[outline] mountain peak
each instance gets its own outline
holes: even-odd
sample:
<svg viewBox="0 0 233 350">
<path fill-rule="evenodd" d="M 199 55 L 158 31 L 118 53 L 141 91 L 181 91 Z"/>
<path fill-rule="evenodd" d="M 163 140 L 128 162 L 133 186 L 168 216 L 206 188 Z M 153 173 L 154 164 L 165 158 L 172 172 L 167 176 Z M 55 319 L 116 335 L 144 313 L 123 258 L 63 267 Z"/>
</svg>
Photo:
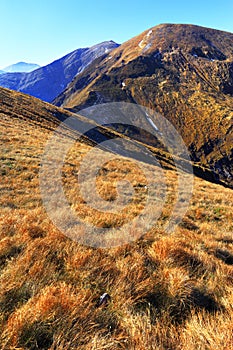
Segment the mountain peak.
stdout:
<svg viewBox="0 0 233 350">
<path fill-rule="evenodd" d="M 170 52 L 175 49 L 191 52 L 194 49 L 203 47 L 201 48 L 205 51 L 209 51 L 209 58 L 214 58 L 215 54 L 218 53 L 216 59 L 223 60 L 233 57 L 233 50 L 232 46 L 233 34 L 231 33 L 213 29 L 190 24 L 175 24 L 165 23 L 150 28 L 143 32 L 137 36 L 122 44 L 119 50 L 121 53 L 121 58 L 128 62 L 138 56 L 139 54 L 144 55 L 149 55 L 158 50 L 161 52 Z M 203 52 L 201 56 L 208 58 Z"/>
<path fill-rule="evenodd" d="M 84 70 L 92 61 L 99 57 L 108 53 L 119 46 L 113 40 L 100 43 L 89 48 L 80 48 L 56 60 L 48 65 L 31 72 L 25 73 L 25 64 L 28 68 L 28 64 L 24 62 L 19 62 L 16 64 L 5 68 L 6 72 L 0 72 L 0 86 L 26 93 L 39 98 L 47 102 L 51 102 L 55 98 L 61 93 L 77 74 Z M 21 72 L 20 74 L 14 72 Z"/>
<path fill-rule="evenodd" d="M 11 73 L 20 72 L 24 72 L 26 73 L 31 72 L 36 69 L 40 68 L 41 67 L 37 64 L 33 63 L 28 63 L 21 61 L 11 65 L 4 68 L 3 69 L 4 72 Z"/>
</svg>

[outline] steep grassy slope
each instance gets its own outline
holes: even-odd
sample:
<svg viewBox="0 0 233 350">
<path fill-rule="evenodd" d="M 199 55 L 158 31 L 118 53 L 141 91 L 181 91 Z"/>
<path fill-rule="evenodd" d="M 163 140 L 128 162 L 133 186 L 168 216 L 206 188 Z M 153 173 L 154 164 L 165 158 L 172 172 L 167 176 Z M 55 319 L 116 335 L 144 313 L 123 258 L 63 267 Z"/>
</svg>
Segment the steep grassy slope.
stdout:
<svg viewBox="0 0 233 350">
<path fill-rule="evenodd" d="M 53 102 L 57 105 L 69 108 L 75 111 L 94 104 L 115 101 L 125 101 L 137 103 L 159 112 L 172 122 L 182 136 L 191 153 L 193 161 L 198 162 L 212 171 L 215 177 L 233 185 L 232 123 L 233 93 L 233 34 L 206 28 L 190 25 L 173 25 L 165 24 L 150 29 L 123 44 L 105 57 L 98 60 L 80 75 L 76 77 L 67 89 Z M 146 122 L 142 120 L 142 125 Z"/>
<path fill-rule="evenodd" d="M 30 97 L 0 88 L 1 175 L 0 192 L 0 349 L 112 349 L 136 349 L 140 350 L 165 349 L 195 349 L 232 350 L 233 318 L 233 284 L 232 190 L 196 178 L 193 195 L 188 211 L 180 226 L 170 235 L 166 234 L 163 227 L 171 212 L 175 193 L 176 173 L 172 170 L 166 170 L 167 188 L 167 202 L 155 227 L 143 237 L 132 243 L 112 249 L 97 249 L 82 246 L 66 237 L 55 227 L 48 217 L 42 204 L 39 186 L 39 169 L 45 145 L 59 121 L 69 117 L 69 113 Z M 132 161 L 119 157 L 108 163 L 98 174 L 97 185 L 104 200 L 111 201 L 115 196 L 114 182 L 125 177 L 132 183 L 136 191 L 136 197 L 124 214 L 130 218 L 140 212 L 146 193 L 144 186 L 139 186 L 145 180 Z M 82 159 L 92 148 L 90 144 L 77 141 L 67 156 L 63 169 L 64 191 L 78 214 L 98 225 L 115 226 L 114 217 L 106 217 L 86 206 L 80 195 L 76 176 Z M 98 307 L 98 299 L 103 292 L 108 292 L 112 300 L 104 307 Z"/>
</svg>

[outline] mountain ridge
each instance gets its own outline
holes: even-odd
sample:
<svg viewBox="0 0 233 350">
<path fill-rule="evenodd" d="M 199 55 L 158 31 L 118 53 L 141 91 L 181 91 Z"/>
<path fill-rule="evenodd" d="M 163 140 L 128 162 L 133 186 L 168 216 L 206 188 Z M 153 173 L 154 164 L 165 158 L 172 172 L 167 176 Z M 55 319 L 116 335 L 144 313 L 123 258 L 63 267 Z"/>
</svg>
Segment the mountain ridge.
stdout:
<svg viewBox="0 0 233 350">
<path fill-rule="evenodd" d="M 88 48 L 82 48 L 73 51 L 45 66 L 37 69 L 35 71 L 28 73 L 5 73 L 0 75 L 0 86 L 25 93 L 41 99 L 47 102 L 51 102 L 58 94 L 62 92 L 68 83 L 81 71 L 96 58 L 107 52 L 111 51 L 114 48 L 120 46 L 112 41 L 106 41 Z"/>
<path fill-rule="evenodd" d="M 233 180 L 232 122 L 233 112 L 233 34 L 209 28 L 191 25 L 171 24 L 163 24 L 147 30 L 135 37 L 124 43 L 110 54 L 100 58 L 72 81 L 63 92 L 53 101 L 56 105 L 64 107 L 77 112 L 82 109 L 98 103 L 121 101 L 136 103 L 150 108 L 162 114 L 177 128 L 189 149 L 193 161 L 198 162 L 212 171 L 216 177 L 232 184 Z"/>
<path fill-rule="evenodd" d="M 10 73 L 19 73 L 17 72 L 27 73 L 31 72 L 41 67 L 40 66 L 40 65 L 33 63 L 22 62 L 24 61 L 20 62 L 18 62 L 14 64 L 8 66 L 2 69 L 3 72 Z"/>
</svg>

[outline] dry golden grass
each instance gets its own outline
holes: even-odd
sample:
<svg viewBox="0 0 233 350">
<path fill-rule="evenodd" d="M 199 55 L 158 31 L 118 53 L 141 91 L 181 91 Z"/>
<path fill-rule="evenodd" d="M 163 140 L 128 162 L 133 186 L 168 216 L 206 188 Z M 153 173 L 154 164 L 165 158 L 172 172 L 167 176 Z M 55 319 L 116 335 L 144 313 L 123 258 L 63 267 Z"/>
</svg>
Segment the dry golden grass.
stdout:
<svg viewBox="0 0 233 350">
<path fill-rule="evenodd" d="M 47 215 L 42 203 L 39 186 L 39 174 L 40 158 L 51 132 L 43 127 L 43 122 L 36 127 L 34 122 L 29 123 L 27 118 L 19 119 L 2 111 L 0 122 L 1 141 L 0 226 L 0 349 L 35 349 L 72 350 L 133 349 L 142 350 L 163 349 L 192 350 L 196 349 L 227 350 L 233 349 L 233 237 L 232 190 L 196 178 L 191 202 L 185 218 L 171 235 L 164 233 L 164 224 L 169 216 L 174 198 L 173 193 L 176 183 L 176 174 L 172 171 L 166 171 L 168 194 L 164 208 L 156 226 L 143 237 L 132 243 L 109 249 L 85 247 L 63 235 L 53 224 Z M 63 180 L 64 190 L 74 210 L 86 220 L 98 225 L 118 226 L 142 212 L 146 195 L 146 178 L 127 160 L 120 159 L 106 163 L 97 176 L 97 187 L 102 197 L 111 203 L 116 197 L 115 183 L 120 179 L 130 180 L 136 190 L 133 199 L 118 219 L 112 215 L 104 216 L 85 205 L 78 188 L 77 177 L 78 165 L 91 147 L 77 142 L 67 156 L 63 169 Z M 106 307 L 97 307 L 100 295 L 105 292 L 110 293 L 111 301 Z M 49 118 L 51 112 L 46 111 L 46 105 L 38 106 L 33 98 L 36 107 L 35 114 L 42 112 Z"/>
</svg>

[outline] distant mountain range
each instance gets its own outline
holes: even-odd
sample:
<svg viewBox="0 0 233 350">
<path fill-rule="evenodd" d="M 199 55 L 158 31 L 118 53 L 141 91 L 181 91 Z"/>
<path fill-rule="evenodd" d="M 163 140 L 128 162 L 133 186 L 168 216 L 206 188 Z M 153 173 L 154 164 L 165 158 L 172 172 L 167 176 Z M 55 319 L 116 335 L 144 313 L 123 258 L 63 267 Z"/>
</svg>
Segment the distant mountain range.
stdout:
<svg viewBox="0 0 233 350">
<path fill-rule="evenodd" d="M 19 91 L 36 97 L 48 102 L 50 102 L 60 94 L 78 73 L 88 66 L 91 62 L 100 56 L 109 52 L 113 49 L 119 46 L 119 45 L 112 41 L 107 41 L 88 48 L 84 48 L 78 49 L 55 61 L 48 65 L 35 70 L 29 73 L 6 73 L 0 75 L 0 86 Z"/>
<path fill-rule="evenodd" d="M 172 165 L 167 162 L 162 163 L 155 152 L 155 158 L 160 160 L 153 167 L 141 162 L 135 163 L 136 144 L 139 151 L 147 149 L 143 143 L 127 142 L 127 136 L 117 134 L 105 127 L 98 126 L 94 122 L 25 94 L 0 87 L 0 157 L 1 161 L 0 204 L 0 307 L 1 313 L 0 350 L 77 349 L 127 349 L 232 350 L 232 295 L 233 241 L 232 230 L 233 214 L 232 209 L 233 193 L 231 189 L 196 178 L 191 200 L 189 202 L 189 191 Z M 121 145 L 111 141 L 115 138 L 125 140 L 127 159 L 116 154 L 112 155 L 104 148 L 98 149 L 93 141 L 93 128 L 97 136 L 109 144 Z M 81 136 L 76 129 L 62 128 L 59 122 L 72 116 L 72 124 L 92 132 Z M 101 303 L 105 290 L 109 293 L 109 302 Z"/>
<path fill-rule="evenodd" d="M 22 62 L 17 62 L 19 63 L 13 64 L 2 69 L 2 72 L 10 73 L 21 72 L 27 72 L 25 73 L 31 72 L 41 67 L 38 64 Z"/>
<path fill-rule="evenodd" d="M 138 36 L 126 42 L 106 56 L 102 56 L 74 79 L 67 87 L 54 101 L 56 105 L 71 109 L 76 112 L 86 107 L 97 104 L 114 101 L 123 101 L 135 103 L 148 107 L 160 113 L 170 120 L 180 133 L 189 149 L 193 161 L 212 172 L 215 178 L 233 184 L 233 164 L 232 133 L 233 125 L 232 121 L 233 113 L 233 34 L 212 29 L 191 25 L 163 24 L 147 30 Z M 142 126 L 148 123 L 148 117 L 141 121 Z M 114 123 L 114 118 L 110 117 L 107 123 Z M 98 123 L 98 117 L 93 116 Z M 135 137 L 133 129 L 131 136 Z"/>
</svg>

